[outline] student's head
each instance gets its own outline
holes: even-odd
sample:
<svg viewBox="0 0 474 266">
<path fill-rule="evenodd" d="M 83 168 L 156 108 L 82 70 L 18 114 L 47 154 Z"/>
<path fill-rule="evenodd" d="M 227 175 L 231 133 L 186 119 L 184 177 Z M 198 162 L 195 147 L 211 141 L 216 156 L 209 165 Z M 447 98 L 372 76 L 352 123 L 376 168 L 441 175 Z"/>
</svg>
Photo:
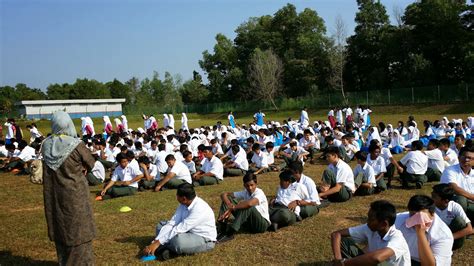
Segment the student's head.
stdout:
<svg viewBox="0 0 474 266">
<path fill-rule="evenodd" d="M 129 161 L 133 161 L 131 160 L 135 159 L 135 154 L 130 150 L 129 149 L 126 153 L 126 156 Z"/>
<path fill-rule="evenodd" d="M 425 195 L 416 195 L 411 197 L 408 203 L 407 207 L 411 216 L 420 211 L 428 212 L 431 214 L 433 214 L 435 210 L 435 207 L 433 199 Z"/>
<path fill-rule="evenodd" d="M 165 159 L 166 162 L 169 168 L 172 168 L 174 165 L 176 161 L 175 157 L 173 156 L 175 155 L 170 154 L 166 156 Z"/>
<path fill-rule="evenodd" d="M 134 143 L 135 147 L 137 150 L 141 150 L 142 148 L 142 143 L 138 141 Z"/>
<path fill-rule="evenodd" d="M 448 184 L 442 183 L 434 186 L 431 195 L 432 198 L 436 207 L 443 210 L 447 207 L 449 202 L 453 199 L 454 195 L 454 191 L 452 187 Z"/>
<path fill-rule="evenodd" d="M 128 165 L 129 161 L 126 154 L 120 153 L 118 155 L 117 153 L 116 159 L 117 163 L 123 168 L 126 168 Z"/>
<path fill-rule="evenodd" d="M 455 146 L 458 148 L 462 147 L 465 143 L 465 138 L 463 134 L 456 134 L 454 142 Z"/>
<path fill-rule="evenodd" d="M 341 139 L 342 144 L 344 145 L 348 145 L 350 143 L 350 139 L 349 135 L 345 134 L 347 135 L 344 135 Z"/>
<path fill-rule="evenodd" d="M 328 163 L 332 164 L 336 164 L 339 160 L 340 157 L 339 148 L 334 146 L 331 146 L 327 148 L 326 153 L 326 159 Z"/>
<path fill-rule="evenodd" d="M 6 144 L 5 147 L 8 151 L 12 153 L 13 152 L 14 152 L 16 148 L 14 144 L 12 143 L 8 143 L 10 144 Z"/>
<path fill-rule="evenodd" d="M 450 144 L 450 140 L 448 138 L 444 138 L 440 140 L 439 150 L 440 148 L 443 151 L 447 151 L 449 148 Z"/>
<path fill-rule="evenodd" d="M 182 184 L 178 186 L 176 194 L 177 200 L 179 203 L 184 205 L 189 206 L 192 202 L 196 196 L 195 190 L 193 185 L 185 182 L 185 183 Z"/>
<path fill-rule="evenodd" d="M 28 143 L 24 140 L 20 140 L 18 144 L 18 148 L 19 150 L 23 150 L 27 145 L 28 147 Z"/>
<path fill-rule="evenodd" d="M 289 143 L 290 149 L 294 151 L 298 150 L 297 149 L 297 145 L 298 145 L 296 141 L 293 141 Z"/>
<path fill-rule="evenodd" d="M 332 145 L 334 142 L 334 138 L 331 136 L 326 136 L 325 139 L 325 141 L 328 145 Z"/>
<path fill-rule="evenodd" d="M 158 144 L 156 140 L 152 140 L 150 144 L 152 149 L 155 150 L 157 149 Z"/>
<path fill-rule="evenodd" d="M 440 141 L 436 139 L 432 139 L 430 140 L 429 140 L 427 148 L 429 149 L 427 150 L 433 150 L 438 148 L 440 144 L 439 142 Z"/>
<path fill-rule="evenodd" d="M 272 142 L 267 142 L 265 145 L 266 151 L 271 152 L 274 148 L 274 143 Z"/>
<path fill-rule="evenodd" d="M 128 147 L 126 146 L 121 146 L 120 149 L 121 153 L 126 154 L 128 151 Z"/>
<path fill-rule="evenodd" d="M 158 146 L 158 150 L 160 151 L 164 151 L 166 147 L 166 145 L 162 143 L 161 142 Z"/>
<path fill-rule="evenodd" d="M 240 147 L 237 145 L 233 146 L 231 146 L 232 153 L 235 155 L 237 155 L 240 150 Z"/>
<path fill-rule="evenodd" d="M 261 151 L 260 144 L 258 143 L 254 143 L 252 146 L 252 151 L 256 153 L 257 154 L 259 154 Z"/>
<path fill-rule="evenodd" d="M 381 231 L 391 226 L 395 223 L 396 217 L 396 210 L 395 206 L 391 203 L 385 200 L 379 200 L 371 203 L 368 215 L 367 225 L 371 231 Z"/>
<path fill-rule="evenodd" d="M 244 175 L 243 179 L 243 183 L 244 187 L 249 194 L 250 194 L 254 193 L 257 187 L 257 177 L 254 173 L 250 172 L 248 172 Z"/>
<path fill-rule="evenodd" d="M 363 164 L 364 166 L 367 160 L 367 154 L 368 156 L 367 152 L 361 151 L 357 151 L 359 152 L 356 152 L 354 156 L 357 160 L 357 162 L 358 164 L 363 166 Z"/>
<path fill-rule="evenodd" d="M 191 152 L 187 150 L 182 153 L 183 157 L 186 162 L 191 162 L 193 158 L 193 156 Z"/>
<path fill-rule="evenodd" d="M 137 163 L 142 163 L 148 166 L 149 166 L 150 162 L 151 163 L 149 158 L 146 156 L 140 156 L 137 161 L 139 162 Z"/>
<path fill-rule="evenodd" d="M 289 168 L 292 172 L 293 176 L 295 177 L 296 181 L 299 181 L 303 172 L 303 165 L 301 161 L 294 161 L 290 163 Z"/>
<path fill-rule="evenodd" d="M 291 183 L 292 183 L 294 178 L 293 176 L 293 172 L 290 170 L 283 170 L 285 171 L 281 172 L 279 176 L 280 180 L 280 186 L 283 190 L 284 189 L 288 188 Z"/>
<path fill-rule="evenodd" d="M 212 146 L 217 146 L 217 138 L 216 140 L 215 138 L 211 140 L 210 143 Z"/>
<path fill-rule="evenodd" d="M 248 137 L 246 141 L 249 147 L 250 146 L 255 142 L 255 139 L 251 137 L 249 137 L 249 139 Z"/>
<path fill-rule="evenodd" d="M 459 152 L 459 161 L 461 168 L 466 169 L 468 169 L 474 167 L 474 145 L 471 144 L 469 145 L 466 144 L 466 146 L 462 147 Z"/>
<path fill-rule="evenodd" d="M 380 157 L 381 150 L 380 146 L 376 144 L 373 144 L 369 145 L 369 152 L 372 159 L 376 159 L 379 155 Z"/>
<path fill-rule="evenodd" d="M 414 151 L 421 151 L 423 148 L 423 143 L 421 141 L 417 140 L 416 140 L 412 142 L 411 146 L 411 150 Z"/>
<path fill-rule="evenodd" d="M 203 149 L 203 153 L 204 157 L 210 160 L 213 157 L 212 146 L 205 146 Z"/>
</svg>

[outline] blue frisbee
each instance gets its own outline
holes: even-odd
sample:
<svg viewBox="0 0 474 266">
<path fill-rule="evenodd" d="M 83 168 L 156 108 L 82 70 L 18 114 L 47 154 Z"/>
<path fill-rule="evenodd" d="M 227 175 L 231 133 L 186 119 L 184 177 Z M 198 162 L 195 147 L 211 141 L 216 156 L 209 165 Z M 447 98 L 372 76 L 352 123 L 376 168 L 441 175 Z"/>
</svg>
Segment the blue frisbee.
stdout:
<svg viewBox="0 0 474 266">
<path fill-rule="evenodd" d="M 143 262 L 146 262 L 156 260 L 156 256 L 152 255 L 147 255 L 140 258 L 142 259 L 139 259 Z"/>
</svg>

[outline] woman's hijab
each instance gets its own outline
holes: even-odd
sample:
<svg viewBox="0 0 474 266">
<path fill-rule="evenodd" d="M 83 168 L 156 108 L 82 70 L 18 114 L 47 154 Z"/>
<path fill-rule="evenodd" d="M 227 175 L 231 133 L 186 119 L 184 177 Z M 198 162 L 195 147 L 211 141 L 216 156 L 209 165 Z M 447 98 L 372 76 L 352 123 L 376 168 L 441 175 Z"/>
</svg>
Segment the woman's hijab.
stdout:
<svg viewBox="0 0 474 266">
<path fill-rule="evenodd" d="M 77 135 L 75 127 L 70 117 L 66 112 L 62 111 L 58 111 L 53 114 L 51 122 L 52 135 L 45 139 L 42 145 L 42 149 L 41 149 L 44 161 L 51 169 L 56 170 L 60 167 L 74 149 L 80 144 L 81 140 L 77 138 Z"/>
</svg>

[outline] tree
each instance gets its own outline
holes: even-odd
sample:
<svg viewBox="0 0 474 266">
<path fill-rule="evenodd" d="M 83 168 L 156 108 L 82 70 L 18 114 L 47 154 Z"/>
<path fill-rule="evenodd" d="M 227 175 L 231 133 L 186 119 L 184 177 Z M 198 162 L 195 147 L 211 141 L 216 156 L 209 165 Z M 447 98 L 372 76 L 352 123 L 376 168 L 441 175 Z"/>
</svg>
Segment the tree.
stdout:
<svg viewBox="0 0 474 266">
<path fill-rule="evenodd" d="M 131 102 L 132 92 L 130 87 L 116 79 L 112 80 L 114 81 L 108 82 L 104 85 L 109 89 L 111 97 L 114 98 L 125 98 L 126 102 L 126 104 Z"/>
<path fill-rule="evenodd" d="M 346 37 L 347 39 L 346 28 L 344 22 L 341 16 L 337 15 L 335 22 L 335 29 L 332 37 L 334 44 L 331 48 L 330 55 L 331 74 L 329 78 L 329 83 L 335 90 L 340 90 L 345 104 L 348 104 L 345 94 L 344 89 L 344 81 L 343 77 L 346 60 Z"/>
<path fill-rule="evenodd" d="M 103 99 L 110 98 L 110 92 L 106 86 L 102 83 L 98 81 L 94 80 L 89 80 L 85 78 L 83 79 L 77 79 L 73 85 L 70 91 L 70 99 Z"/>
<path fill-rule="evenodd" d="M 67 83 L 62 84 L 62 85 L 56 83 L 54 84 L 50 84 L 47 88 L 47 95 L 48 99 L 53 100 L 59 100 L 70 99 L 70 95 L 71 85 Z"/>
<path fill-rule="evenodd" d="M 209 91 L 202 83 L 202 78 L 200 74 L 195 71 L 193 71 L 193 79 L 186 81 L 179 90 L 182 100 L 185 103 L 204 103 L 209 95 Z"/>
<path fill-rule="evenodd" d="M 283 65 L 280 59 L 276 56 L 272 50 L 261 51 L 261 50 L 257 48 L 251 58 L 249 68 L 249 79 L 250 83 L 254 89 L 254 94 L 257 99 L 269 100 L 277 111 L 278 108 L 274 100 L 277 95 L 281 90 L 281 79 L 283 71 Z"/>
</svg>

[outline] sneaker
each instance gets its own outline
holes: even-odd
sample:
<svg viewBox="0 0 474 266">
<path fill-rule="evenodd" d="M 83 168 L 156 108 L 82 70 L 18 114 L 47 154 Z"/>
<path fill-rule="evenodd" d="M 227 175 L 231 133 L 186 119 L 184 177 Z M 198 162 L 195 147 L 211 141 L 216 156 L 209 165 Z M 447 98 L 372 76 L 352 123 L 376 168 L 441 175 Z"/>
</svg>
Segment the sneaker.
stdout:
<svg viewBox="0 0 474 266">
<path fill-rule="evenodd" d="M 98 201 L 102 201 L 103 199 L 104 198 L 100 195 L 96 196 L 95 200 Z"/>
<path fill-rule="evenodd" d="M 296 216 L 296 221 L 300 222 L 301 221 L 303 220 L 301 216 L 299 215 Z"/>
<path fill-rule="evenodd" d="M 234 235 L 223 235 L 223 236 L 218 239 L 217 238 L 217 243 L 220 244 L 227 242 L 234 239 Z"/>
<path fill-rule="evenodd" d="M 423 185 L 421 182 L 416 182 L 416 187 L 417 189 L 421 189 Z"/>
<path fill-rule="evenodd" d="M 271 223 L 270 228 L 269 226 L 269 231 L 273 232 L 277 232 L 278 228 L 278 224 L 276 223 Z"/>
</svg>

